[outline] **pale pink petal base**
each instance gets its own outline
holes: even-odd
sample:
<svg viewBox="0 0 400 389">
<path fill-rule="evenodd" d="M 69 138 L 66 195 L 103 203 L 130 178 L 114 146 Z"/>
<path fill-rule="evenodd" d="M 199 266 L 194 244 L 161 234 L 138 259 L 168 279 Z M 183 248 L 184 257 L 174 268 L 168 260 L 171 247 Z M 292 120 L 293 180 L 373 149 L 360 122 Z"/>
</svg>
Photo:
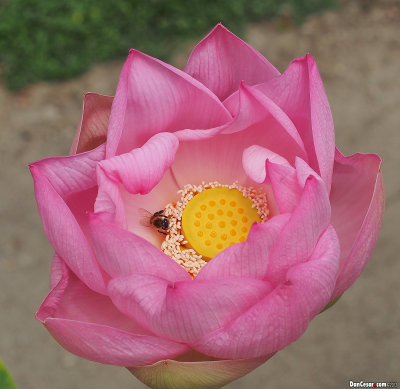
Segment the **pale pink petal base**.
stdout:
<svg viewBox="0 0 400 389">
<path fill-rule="evenodd" d="M 154 389 L 217 389 L 247 374 L 268 360 L 272 355 L 251 359 L 223 360 L 214 360 L 190 362 L 184 362 L 170 359 L 160 361 L 152 365 L 133 367 L 127 369 L 137 378 L 145 384 Z"/>
</svg>

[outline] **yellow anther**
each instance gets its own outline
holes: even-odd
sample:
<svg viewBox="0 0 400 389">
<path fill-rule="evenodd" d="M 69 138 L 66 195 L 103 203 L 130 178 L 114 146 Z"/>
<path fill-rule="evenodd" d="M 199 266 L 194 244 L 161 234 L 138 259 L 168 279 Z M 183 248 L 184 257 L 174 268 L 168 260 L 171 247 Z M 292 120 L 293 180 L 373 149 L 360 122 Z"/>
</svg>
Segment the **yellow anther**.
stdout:
<svg viewBox="0 0 400 389">
<path fill-rule="evenodd" d="M 242 192 L 235 188 L 231 189 L 223 186 L 204 190 L 193 197 L 187 204 L 182 215 L 182 230 L 189 247 L 193 248 L 196 252 L 202 255 L 206 261 L 212 258 L 224 249 L 232 244 L 245 241 L 252 224 L 261 220 L 259 215 L 251 200 L 244 196 Z M 220 206 L 215 207 L 216 203 Z"/>
</svg>

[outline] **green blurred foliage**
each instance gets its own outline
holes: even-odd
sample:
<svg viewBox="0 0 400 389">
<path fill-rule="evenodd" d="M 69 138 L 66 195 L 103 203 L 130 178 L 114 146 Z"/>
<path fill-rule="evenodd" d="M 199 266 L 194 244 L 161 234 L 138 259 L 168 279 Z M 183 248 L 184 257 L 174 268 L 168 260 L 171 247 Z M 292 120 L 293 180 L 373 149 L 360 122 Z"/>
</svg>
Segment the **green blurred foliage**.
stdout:
<svg viewBox="0 0 400 389">
<path fill-rule="evenodd" d="M 245 23 L 249 21 L 274 18 L 283 16 L 298 24 L 310 13 L 329 7 L 337 6 L 338 0 L 153 0 L 7 0 L 0 9 L 0 70 L 10 89 L 17 90 L 31 83 L 41 80 L 57 80 L 74 76 L 88 69 L 91 64 L 127 55 L 129 48 L 133 47 L 162 59 L 167 59 L 170 53 L 176 49 L 177 44 L 189 39 L 198 39 L 220 21 L 234 33 L 241 33 Z"/>
<path fill-rule="evenodd" d="M 9 372 L 3 362 L 0 359 L 0 389 L 16 389 L 15 383 L 14 382 Z"/>
</svg>

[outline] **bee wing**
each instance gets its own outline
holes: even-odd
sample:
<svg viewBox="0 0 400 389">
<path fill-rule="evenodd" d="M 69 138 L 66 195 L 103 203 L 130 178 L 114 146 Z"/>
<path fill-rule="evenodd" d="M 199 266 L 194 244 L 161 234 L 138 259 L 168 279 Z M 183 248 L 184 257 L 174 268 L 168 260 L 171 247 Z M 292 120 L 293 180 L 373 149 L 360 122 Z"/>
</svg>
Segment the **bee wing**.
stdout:
<svg viewBox="0 0 400 389">
<path fill-rule="evenodd" d="M 138 209 L 139 221 L 142 226 L 149 227 L 151 226 L 150 220 L 153 215 L 148 211 L 142 208 L 140 208 Z"/>
</svg>

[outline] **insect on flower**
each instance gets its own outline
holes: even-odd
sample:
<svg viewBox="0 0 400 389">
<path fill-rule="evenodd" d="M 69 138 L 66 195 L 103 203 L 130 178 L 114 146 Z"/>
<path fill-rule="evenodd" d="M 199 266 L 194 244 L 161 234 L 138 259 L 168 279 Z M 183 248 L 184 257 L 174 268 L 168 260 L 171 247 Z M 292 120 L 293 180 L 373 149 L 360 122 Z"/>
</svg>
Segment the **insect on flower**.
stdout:
<svg viewBox="0 0 400 389">
<path fill-rule="evenodd" d="M 147 227 L 151 227 L 156 228 L 158 232 L 162 234 L 167 235 L 170 228 L 170 222 L 169 217 L 164 214 L 164 209 L 163 209 L 152 214 L 152 213 L 140 207 L 139 212 L 141 213 L 141 217 L 140 224 L 141 224 Z"/>
</svg>

